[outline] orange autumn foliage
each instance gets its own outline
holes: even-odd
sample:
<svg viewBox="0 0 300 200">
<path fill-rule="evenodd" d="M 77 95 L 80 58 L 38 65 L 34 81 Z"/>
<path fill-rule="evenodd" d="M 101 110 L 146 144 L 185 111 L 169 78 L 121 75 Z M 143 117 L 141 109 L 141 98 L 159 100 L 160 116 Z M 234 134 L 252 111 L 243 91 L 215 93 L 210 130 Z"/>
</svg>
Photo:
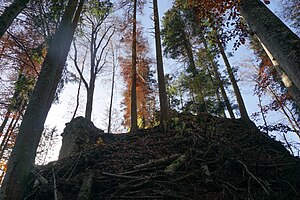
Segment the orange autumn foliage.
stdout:
<svg viewBox="0 0 300 200">
<path fill-rule="evenodd" d="M 152 109 L 154 109 L 154 105 L 149 104 L 155 104 L 154 99 L 152 95 L 153 92 L 151 88 L 151 72 L 150 67 L 153 62 L 149 55 L 150 52 L 149 45 L 146 39 L 142 34 L 142 29 L 138 27 L 137 32 L 137 81 L 136 85 L 137 97 L 137 105 L 138 125 L 141 127 L 146 127 L 150 125 L 153 117 Z M 123 99 L 124 111 L 124 127 L 130 127 L 131 99 L 131 67 L 132 63 L 131 58 L 131 46 L 132 40 L 131 35 L 131 29 L 126 29 L 123 34 L 122 44 L 124 45 L 123 56 L 119 57 L 121 68 L 121 73 L 124 79 L 125 84 L 124 101 Z"/>
</svg>

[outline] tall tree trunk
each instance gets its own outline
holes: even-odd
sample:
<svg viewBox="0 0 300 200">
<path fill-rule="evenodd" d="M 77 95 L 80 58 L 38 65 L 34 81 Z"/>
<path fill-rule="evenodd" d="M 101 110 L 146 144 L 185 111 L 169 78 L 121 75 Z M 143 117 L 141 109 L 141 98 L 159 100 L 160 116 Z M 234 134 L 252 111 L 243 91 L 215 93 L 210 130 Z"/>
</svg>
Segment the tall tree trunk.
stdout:
<svg viewBox="0 0 300 200">
<path fill-rule="evenodd" d="M 111 92 L 110 100 L 109 111 L 108 129 L 108 133 L 111 133 L 111 128 L 112 112 L 113 102 L 114 94 L 115 78 L 116 63 L 115 62 L 115 55 L 114 48 L 112 48 L 112 58 L 113 66 L 112 75 Z"/>
<path fill-rule="evenodd" d="M 166 91 L 166 86 L 164 76 L 163 60 L 162 56 L 161 41 L 160 27 L 159 22 L 159 18 L 157 0 L 153 0 L 153 7 L 154 19 L 155 35 L 156 55 L 157 68 L 158 82 L 159 90 L 160 110 L 160 124 L 165 125 L 170 119 L 168 101 L 168 99 Z"/>
<path fill-rule="evenodd" d="M 204 45 L 205 50 L 207 54 L 207 56 L 212 67 L 215 75 L 216 80 L 218 84 L 223 98 L 229 114 L 230 118 L 235 119 L 235 118 L 230 102 L 226 92 L 222 81 L 220 75 L 218 71 L 218 68 L 212 57 L 212 56 L 208 48 L 207 42 L 206 41 L 204 37 L 202 40 L 202 41 Z"/>
<path fill-rule="evenodd" d="M 88 87 L 86 88 L 87 92 L 87 97 L 85 113 L 85 118 L 91 121 L 92 110 L 93 102 L 94 91 L 96 75 L 96 62 L 95 64 L 96 59 L 96 55 L 97 51 L 95 49 L 96 43 L 94 26 L 92 26 L 91 40 L 90 45 L 90 51 L 91 57 L 90 55 L 91 62 L 90 75 L 90 79 Z"/>
<path fill-rule="evenodd" d="M 215 91 L 215 94 L 219 105 L 221 109 L 221 111 L 219 111 L 223 114 L 220 116 L 224 116 L 222 117 L 226 118 L 226 115 L 225 110 L 223 104 L 221 100 L 221 97 L 219 93 L 219 89 L 218 87 Z M 214 82 L 214 77 L 209 67 L 209 66 L 206 65 L 206 68 L 210 79 L 212 84 L 213 85 L 215 81 Z"/>
<path fill-rule="evenodd" d="M 245 105 L 236 80 L 233 73 L 232 68 L 227 57 L 222 44 L 220 40 L 217 35 L 216 41 L 223 59 L 228 72 L 229 77 L 231 81 L 235 95 L 236 95 L 237 101 L 239 108 L 241 116 L 242 119 L 246 121 L 251 121 L 248 115 Z"/>
<path fill-rule="evenodd" d="M 131 90 L 131 132 L 136 132 L 137 128 L 137 101 L 136 90 L 137 74 L 136 70 L 137 64 L 137 54 L 136 50 L 137 40 L 137 29 L 136 31 L 137 26 L 136 22 L 137 8 L 137 0 L 134 0 L 133 20 L 133 24 L 132 41 L 132 64 L 131 75 L 132 77 Z"/>
<path fill-rule="evenodd" d="M 194 62 L 194 57 L 192 49 L 192 46 L 188 38 L 187 37 L 185 32 L 183 32 L 184 36 L 184 46 L 189 62 L 189 71 L 190 69 L 194 80 L 197 77 L 198 73 L 196 69 L 195 60 Z M 202 102 L 201 101 L 202 106 L 201 106 L 203 109 L 198 108 L 199 106 L 196 106 L 197 112 L 198 114 L 199 110 L 200 110 L 204 112 L 207 112 L 206 102 L 204 98 L 203 92 L 201 86 L 200 82 L 199 84 L 199 89 L 198 87 L 196 91 L 194 91 L 194 94 L 199 94 L 199 92 L 201 96 L 200 98 Z"/>
<path fill-rule="evenodd" d="M 282 82 L 289 92 L 298 108 L 300 109 L 300 91 L 290 79 L 286 73 L 284 71 L 276 60 L 272 55 L 270 52 L 262 42 L 258 39 L 260 42 L 263 48 L 270 59 L 280 77 Z"/>
<path fill-rule="evenodd" d="M 75 29 L 79 19 L 83 4 L 83 0 L 78 3 L 78 0 L 69 0 L 68 4 L 59 27 L 50 45 L 38 79 L 33 92 L 30 98 L 28 106 L 23 118 L 15 144 L 7 166 L 7 171 L 1 189 L 1 199 L 6 200 L 22 200 L 27 189 L 27 178 L 31 170 L 34 163 L 37 148 L 42 133 L 45 120 L 54 98 L 57 86 L 61 78 L 61 76 L 74 34 Z"/>
<path fill-rule="evenodd" d="M 26 6 L 26 4 L 30 1 L 28 0 L 14 0 L 12 4 L 4 10 L 4 11 L 0 17 L 0 39 L 9 27 L 13 21 L 17 16 Z"/>
<path fill-rule="evenodd" d="M 240 6 L 241 14 L 245 19 L 251 28 L 266 47 L 278 62 L 279 64 L 291 79 L 298 89 L 300 90 L 300 40 L 298 36 L 294 33 L 259 0 L 242 0 Z"/>
</svg>

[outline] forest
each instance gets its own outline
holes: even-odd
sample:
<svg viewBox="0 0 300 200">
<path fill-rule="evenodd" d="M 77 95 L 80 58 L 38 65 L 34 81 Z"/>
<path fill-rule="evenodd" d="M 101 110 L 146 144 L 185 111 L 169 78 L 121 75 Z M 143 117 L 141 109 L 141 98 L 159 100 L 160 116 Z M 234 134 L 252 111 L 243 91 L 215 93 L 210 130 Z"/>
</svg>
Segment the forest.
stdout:
<svg viewBox="0 0 300 200">
<path fill-rule="evenodd" d="M 1 187 L 0 200 L 37 199 L 237 199 L 299 199 L 300 183 L 287 175 L 294 169 L 289 167 L 299 166 L 300 132 L 300 6 L 299 0 L 141 0 L 0 0 L 0 175 Z M 57 145 L 61 143 L 60 131 L 55 126 L 62 121 L 58 116 L 65 112 L 66 126 L 63 135 L 63 144 L 57 166 L 47 165 L 53 151 L 58 152 Z M 91 135 L 92 139 L 80 138 L 75 140 L 77 157 L 72 154 L 62 157 L 62 152 L 69 152 L 69 146 L 64 146 L 69 130 L 81 134 Z M 230 164 L 242 170 L 243 183 L 227 179 L 235 172 L 222 168 L 233 160 Z M 99 152 L 110 158 L 100 166 L 108 171 L 100 171 L 96 164 Z M 56 112 L 50 126 L 45 124 L 52 107 L 63 104 Z M 201 177 L 195 185 L 187 182 L 187 177 L 194 177 L 197 171 Z M 62 181 L 72 180 L 78 197 L 72 196 L 72 186 Z M 42 186 L 38 189 L 29 181 L 34 176 Z M 242 90 L 250 90 L 251 100 L 246 100 Z M 184 191 L 169 185 L 177 183 L 183 184 Z M 75 168 L 65 180 L 66 168 Z M 58 194 L 56 186 L 65 187 L 65 192 Z M 275 165 L 280 168 L 282 176 L 273 171 Z M 244 159 L 236 152 L 244 152 L 248 157 Z M 104 188 L 100 196 L 95 187 Z M 255 160 L 256 156 L 264 161 L 264 165 Z M 165 170 L 151 169 L 168 165 Z M 139 194 L 123 192 L 135 189 Z M 116 163 L 108 150 L 119 159 Z M 36 166 L 46 166 L 39 173 Z M 94 123 L 101 126 L 104 131 L 94 127 Z M 75 172 L 81 176 L 80 180 L 74 176 Z M 205 197 L 200 194 L 202 190 L 207 192 Z M 119 179 L 118 185 L 110 179 Z M 196 185 L 204 179 L 205 185 Z M 278 8 L 276 13 L 269 7 Z M 77 164 L 68 167 L 68 162 Z M 141 153 L 136 155 L 135 148 Z M 48 183 L 51 178 L 51 190 Z M 163 191 L 157 191 L 158 185 Z M 166 11 L 160 12 L 162 6 Z"/>
</svg>

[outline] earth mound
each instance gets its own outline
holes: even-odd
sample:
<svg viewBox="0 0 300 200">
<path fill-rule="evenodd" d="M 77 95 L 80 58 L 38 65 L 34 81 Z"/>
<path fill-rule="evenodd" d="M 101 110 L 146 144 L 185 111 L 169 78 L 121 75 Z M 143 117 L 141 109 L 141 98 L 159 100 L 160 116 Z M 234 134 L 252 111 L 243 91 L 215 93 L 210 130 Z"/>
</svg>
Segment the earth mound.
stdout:
<svg viewBox="0 0 300 200">
<path fill-rule="evenodd" d="M 180 114 L 172 120 L 168 130 L 163 130 L 158 127 L 139 131 L 134 134 L 129 133 L 123 134 L 107 134 L 100 131 L 98 139 L 92 144 L 84 145 L 75 152 L 57 161 L 44 166 L 38 166 L 35 175 L 29 183 L 31 188 L 26 199 L 61 200 L 86 199 L 96 200 L 105 199 L 153 199 L 224 200 L 242 199 L 255 200 L 287 199 L 292 200 L 300 199 L 300 160 L 290 155 L 283 145 L 258 130 L 254 124 L 249 124 L 242 121 L 215 117 L 207 114 L 202 114 L 197 116 Z M 88 128 L 80 127 L 87 132 Z"/>
</svg>

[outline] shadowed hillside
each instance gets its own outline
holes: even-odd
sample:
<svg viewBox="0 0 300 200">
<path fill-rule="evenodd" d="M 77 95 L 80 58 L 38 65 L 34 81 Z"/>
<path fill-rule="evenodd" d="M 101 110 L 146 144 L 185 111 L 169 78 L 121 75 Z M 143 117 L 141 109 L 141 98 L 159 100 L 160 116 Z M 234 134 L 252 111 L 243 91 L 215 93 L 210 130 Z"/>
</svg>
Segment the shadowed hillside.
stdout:
<svg viewBox="0 0 300 200">
<path fill-rule="evenodd" d="M 86 135 L 93 131 L 93 137 L 98 134 L 99 138 L 94 140 L 84 139 L 79 142 L 75 139 L 77 147 L 72 150 L 69 156 L 64 156 L 59 161 L 51 163 L 46 166 L 40 166 L 36 169 L 40 175 L 31 178 L 30 186 L 35 182 L 35 186 L 28 195 L 26 199 L 39 199 L 48 200 L 57 198 L 66 200 L 77 199 L 203 199 L 253 199 L 257 200 L 264 199 L 300 199 L 300 160 L 291 156 L 281 143 L 260 132 L 253 124 L 249 125 L 240 120 L 234 120 L 215 117 L 205 114 L 199 116 L 179 115 L 173 119 L 169 130 L 163 131 L 159 128 L 155 128 L 139 131 L 135 134 L 106 134 L 92 125 L 92 123 L 83 118 L 77 118 L 68 124 L 65 130 L 75 134 L 81 133 Z M 96 129 L 100 133 L 95 133 Z"/>
</svg>

